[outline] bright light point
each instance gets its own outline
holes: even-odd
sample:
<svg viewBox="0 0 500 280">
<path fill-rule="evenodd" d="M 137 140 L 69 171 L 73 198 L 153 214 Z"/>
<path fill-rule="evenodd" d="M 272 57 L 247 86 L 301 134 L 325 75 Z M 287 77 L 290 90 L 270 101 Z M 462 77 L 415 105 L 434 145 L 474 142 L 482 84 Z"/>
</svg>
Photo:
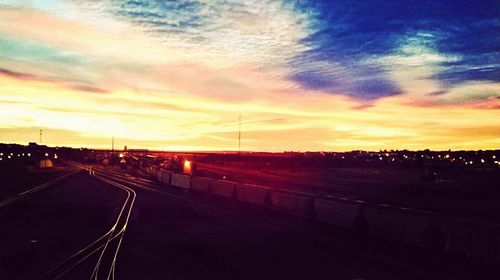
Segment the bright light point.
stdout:
<svg viewBox="0 0 500 280">
<path fill-rule="evenodd" d="M 481 163 L 485 163 L 485 160 L 483 159 L 481 159 Z"/>
<path fill-rule="evenodd" d="M 189 160 L 185 160 L 184 162 L 183 169 L 183 173 L 189 174 L 193 173 L 192 172 L 191 162 Z"/>
<path fill-rule="evenodd" d="M 26 155 L 29 157 L 32 155 L 29 153 Z"/>
<path fill-rule="evenodd" d="M 384 159 L 382 157 L 378 157 L 380 158 L 378 159 L 382 161 Z"/>
<path fill-rule="evenodd" d="M 491 157 L 494 159 L 496 159 L 496 156 L 494 155 Z"/>
<path fill-rule="evenodd" d="M 56 154 L 54 154 L 54 159 L 58 159 L 58 155 Z"/>
<path fill-rule="evenodd" d="M 50 155 L 47 153 L 45 153 L 45 156 L 48 157 Z"/>
<path fill-rule="evenodd" d="M 123 158 L 124 156 L 121 152 L 119 155 L 120 158 Z"/>
<path fill-rule="evenodd" d="M 473 161 L 469 161 L 470 164 L 473 164 Z"/>
<path fill-rule="evenodd" d="M 8 159 L 11 159 L 11 155 L 8 155 Z"/>
</svg>

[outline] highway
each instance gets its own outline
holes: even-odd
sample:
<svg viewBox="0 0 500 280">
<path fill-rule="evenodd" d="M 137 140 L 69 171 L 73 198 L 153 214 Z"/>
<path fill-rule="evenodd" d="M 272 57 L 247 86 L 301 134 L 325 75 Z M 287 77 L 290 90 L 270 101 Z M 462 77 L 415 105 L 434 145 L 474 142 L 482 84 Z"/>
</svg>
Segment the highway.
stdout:
<svg viewBox="0 0 500 280">
<path fill-rule="evenodd" d="M 0 208 L 0 217 L 2 221 L 0 264 L 0 279 L 231 279 L 282 278 L 375 279 L 460 279 L 481 278 L 492 275 L 494 269 L 483 264 L 454 259 L 438 254 L 425 252 L 420 249 L 375 238 L 359 235 L 337 228 L 216 197 L 186 192 L 145 179 L 113 171 L 89 170 L 80 164 L 82 170 Z"/>
</svg>

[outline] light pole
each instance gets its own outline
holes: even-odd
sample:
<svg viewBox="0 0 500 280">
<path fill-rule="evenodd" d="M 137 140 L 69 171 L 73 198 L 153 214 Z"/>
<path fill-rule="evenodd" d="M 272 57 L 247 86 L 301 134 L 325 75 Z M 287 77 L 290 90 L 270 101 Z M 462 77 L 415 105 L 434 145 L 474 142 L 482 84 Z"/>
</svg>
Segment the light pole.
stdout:
<svg viewBox="0 0 500 280">
<path fill-rule="evenodd" d="M 238 153 L 241 154 L 241 113 L 239 116 L 239 125 L 238 140 Z"/>
</svg>

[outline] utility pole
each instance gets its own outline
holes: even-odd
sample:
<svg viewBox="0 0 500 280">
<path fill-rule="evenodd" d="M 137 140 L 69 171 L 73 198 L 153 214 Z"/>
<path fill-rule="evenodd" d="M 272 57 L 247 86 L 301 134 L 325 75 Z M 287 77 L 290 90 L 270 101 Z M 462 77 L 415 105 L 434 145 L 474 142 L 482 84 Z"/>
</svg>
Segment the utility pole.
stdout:
<svg viewBox="0 0 500 280">
<path fill-rule="evenodd" d="M 241 153 L 241 113 L 239 116 L 239 125 L 238 140 L 238 151 L 240 155 Z"/>
<path fill-rule="evenodd" d="M 114 135 L 113 133 L 112 140 L 112 147 L 111 156 L 113 156 L 114 152 Z"/>
<path fill-rule="evenodd" d="M 39 143 L 42 144 L 42 131 L 44 130 L 40 129 L 39 132 Z"/>
</svg>

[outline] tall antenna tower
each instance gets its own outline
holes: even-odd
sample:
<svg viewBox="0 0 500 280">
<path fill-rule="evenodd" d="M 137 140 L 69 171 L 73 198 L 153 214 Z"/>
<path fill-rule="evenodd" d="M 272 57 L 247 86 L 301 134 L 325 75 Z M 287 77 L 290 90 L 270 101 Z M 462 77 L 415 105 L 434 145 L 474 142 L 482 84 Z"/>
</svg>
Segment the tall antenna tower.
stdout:
<svg viewBox="0 0 500 280">
<path fill-rule="evenodd" d="M 41 128 L 39 131 L 39 142 L 41 145 L 42 141 L 42 134 L 43 130 Z"/>
<path fill-rule="evenodd" d="M 240 155 L 241 153 L 241 113 L 239 116 L 239 125 L 238 140 L 238 151 Z"/>
</svg>

